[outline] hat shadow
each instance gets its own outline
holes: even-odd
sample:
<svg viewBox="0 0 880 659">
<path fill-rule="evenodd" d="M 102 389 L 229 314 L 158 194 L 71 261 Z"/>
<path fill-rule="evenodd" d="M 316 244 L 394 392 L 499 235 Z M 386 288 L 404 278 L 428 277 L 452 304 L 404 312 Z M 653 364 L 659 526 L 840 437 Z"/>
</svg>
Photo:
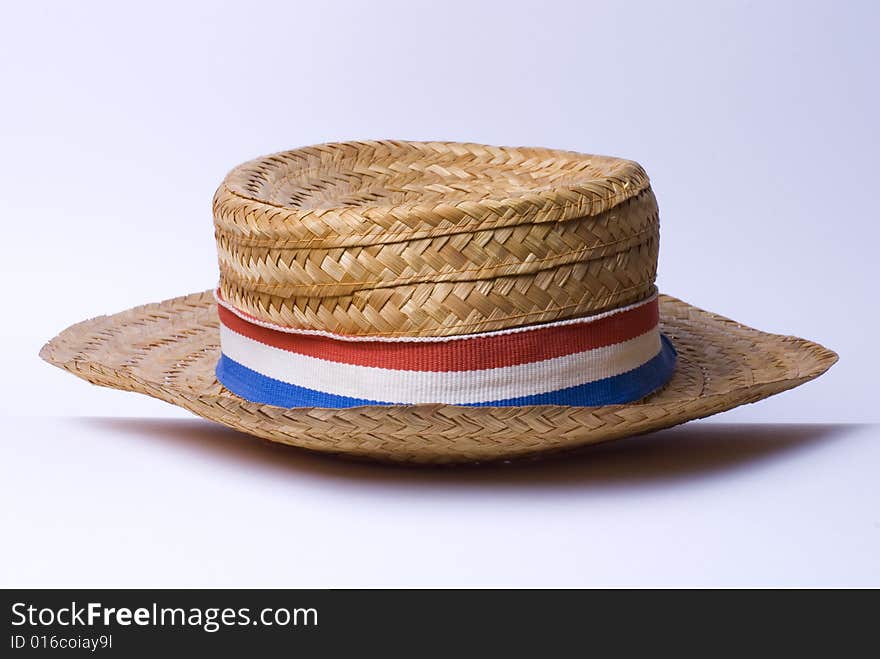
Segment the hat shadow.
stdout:
<svg viewBox="0 0 880 659">
<path fill-rule="evenodd" d="M 208 460 L 232 461 L 240 463 L 251 471 L 264 470 L 268 476 L 306 476 L 354 480 L 364 484 L 422 486 L 451 485 L 531 487 L 568 486 L 598 487 L 647 485 L 705 477 L 789 458 L 844 436 L 860 426 L 846 423 L 818 423 L 802 424 L 692 422 L 678 427 L 617 441 L 590 446 L 545 458 L 458 466 L 420 467 L 357 461 L 263 441 L 221 425 L 198 419 L 83 417 L 77 420 L 96 429 L 173 445 L 174 449 L 197 453 Z"/>
</svg>

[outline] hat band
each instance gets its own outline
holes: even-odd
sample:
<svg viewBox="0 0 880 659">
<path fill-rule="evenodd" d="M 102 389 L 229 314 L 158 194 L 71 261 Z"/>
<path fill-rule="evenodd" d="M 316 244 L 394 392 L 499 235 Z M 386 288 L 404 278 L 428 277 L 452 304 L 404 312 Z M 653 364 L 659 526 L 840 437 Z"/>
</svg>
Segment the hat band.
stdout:
<svg viewBox="0 0 880 659">
<path fill-rule="evenodd" d="M 662 387 L 672 376 L 676 357 L 671 342 L 659 332 L 659 310 L 657 296 L 627 307 L 590 317 L 495 332 L 452 337 L 411 337 L 399 339 L 342 336 L 283 328 L 258 321 L 233 307 L 217 295 L 222 353 L 216 368 L 217 379 L 233 393 L 249 401 L 288 408 L 301 407 L 345 408 L 366 405 L 424 404 L 435 403 L 471 406 L 507 406 L 540 405 L 588 406 L 630 403 Z"/>
</svg>

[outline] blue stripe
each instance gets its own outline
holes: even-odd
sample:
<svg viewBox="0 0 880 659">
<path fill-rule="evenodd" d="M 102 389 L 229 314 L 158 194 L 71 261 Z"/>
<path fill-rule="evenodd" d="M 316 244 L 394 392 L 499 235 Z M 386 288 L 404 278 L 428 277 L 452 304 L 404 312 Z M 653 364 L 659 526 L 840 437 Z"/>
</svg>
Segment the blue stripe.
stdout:
<svg viewBox="0 0 880 659">
<path fill-rule="evenodd" d="M 653 358 L 641 366 L 622 374 L 556 391 L 494 401 L 468 404 L 464 406 L 485 407 L 541 405 L 594 406 L 629 403 L 641 399 L 666 384 L 673 374 L 676 360 L 676 351 L 666 336 L 661 335 L 662 350 Z M 261 374 L 221 354 L 216 369 L 217 379 L 229 390 L 240 397 L 253 402 L 288 408 L 304 407 L 343 408 L 371 405 L 391 405 L 395 403 L 390 403 L 324 393 L 277 380 Z"/>
</svg>

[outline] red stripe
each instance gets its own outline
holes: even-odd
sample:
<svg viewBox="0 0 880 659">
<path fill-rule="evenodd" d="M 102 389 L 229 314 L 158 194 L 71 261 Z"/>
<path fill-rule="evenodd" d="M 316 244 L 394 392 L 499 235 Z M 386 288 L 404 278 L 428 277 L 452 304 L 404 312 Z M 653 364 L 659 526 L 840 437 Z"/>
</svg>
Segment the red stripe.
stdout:
<svg viewBox="0 0 880 659">
<path fill-rule="evenodd" d="M 656 299 L 641 306 L 594 321 L 471 339 L 431 342 L 344 341 L 321 336 L 282 332 L 247 322 L 223 306 L 218 304 L 219 320 L 230 329 L 244 336 L 273 347 L 329 361 L 398 370 L 441 372 L 486 369 L 535 362 L 615 344 L 637 337 L 656 327 L 659 321 L 659 307 Z"/>
</svg>

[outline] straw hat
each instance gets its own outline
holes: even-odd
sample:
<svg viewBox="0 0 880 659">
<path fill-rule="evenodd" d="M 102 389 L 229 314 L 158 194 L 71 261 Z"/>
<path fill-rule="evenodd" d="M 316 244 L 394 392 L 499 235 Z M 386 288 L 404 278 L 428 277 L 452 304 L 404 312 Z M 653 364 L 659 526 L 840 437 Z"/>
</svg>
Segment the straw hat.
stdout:
<svg viewBox="0 0 880 659">
<path fill-rule="evenodd" d="M 659 230 L 657 204 L 644 169 L 632 161 L 546 149 L 494 147 L 472 144 L 383 141 L 324 144 L 263 157 L 234 168 L 215 193 L 213 209 L 221 279 L 217 288 L 81 322 L 63 331 L 40 351 L 47 361 L 96 384 L 148 394 L 252 435 L 313 450 L 412 463 L 480 461 L 555 451 L 660 429 L 758 400 L 818 377 L 838 359 L 834 353 L 805 339 L 762 333 L 655 291 Z"/>
</svg>

